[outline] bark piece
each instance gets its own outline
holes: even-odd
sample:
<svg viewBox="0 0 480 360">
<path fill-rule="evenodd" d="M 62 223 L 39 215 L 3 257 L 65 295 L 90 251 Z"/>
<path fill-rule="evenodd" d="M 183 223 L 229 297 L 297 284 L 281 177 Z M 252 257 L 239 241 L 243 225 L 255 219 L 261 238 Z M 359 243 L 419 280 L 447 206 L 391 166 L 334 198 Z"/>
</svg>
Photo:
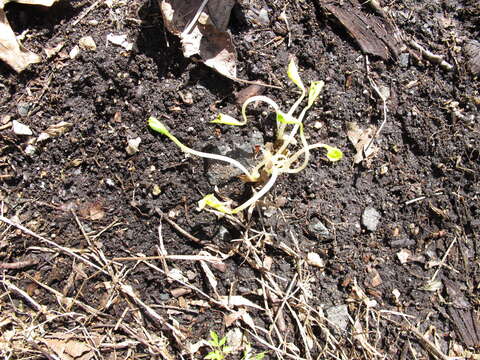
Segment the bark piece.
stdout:
<svg viewBox="0 0 480 360">
<path fill-rule="evenodd" d="M 467 63 L 470 70 L 473 75 L 475 75 L 480 74 L 480 42 L 473 40 L 467 42 L 464 48 L 464 51 L 467 57 Z"/>
<path fill-rule="evenodd" d="M 445 278 L 443 281 L 450 301 L 452 305 L 448 307 L 448 312 L 450 316 L 457 334 L 464 342 L 467 347 L 480 347 L 480 323 L 478 318 L 468 300 L 462 293 L 459 286 L 454 282 Z"/>
<path fill-rule="evenodd" d="M 385 60 L 391 57 L 397 58 L 401 51 L 402 43 L 397 30 L 388 18 L 366 14 L 361 9 L 360 5 L 351 1 L 327 0 L 319 0 L 322 7 L 332 14 L 345 28 L 357 43 L 363 52 L 380 57 Z"/>
</svg>

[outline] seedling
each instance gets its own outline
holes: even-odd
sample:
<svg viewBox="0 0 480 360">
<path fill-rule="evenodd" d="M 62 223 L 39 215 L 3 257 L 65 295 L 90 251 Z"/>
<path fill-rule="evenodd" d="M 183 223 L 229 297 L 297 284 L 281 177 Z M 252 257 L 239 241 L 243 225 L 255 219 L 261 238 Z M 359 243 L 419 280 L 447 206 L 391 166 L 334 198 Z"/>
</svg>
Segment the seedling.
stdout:
<svg viewBox="0 0 480 360">
<path fill-rule="evenodd" d="M 244 350 L 242 360 L 261 360 L 265 357 L 266 353 L 264 352 L 263 352 L 256 354 L 253 353 L 251 344 L 247 343 Z"/>
<path fill-rule="evenodd" d="M 220 114 L 212 123 L 234 126 L 244 126 L 247 122 L 246 112 L 248 105 L 257 102 L 263 102 L 273 108 L 276 114 L 276 142 L 272 144 L 267 143 L 262 151 L 263 159 L 250 171 L 238 161 L 226 156 L 196 151 L 184 145 L 156 118 L 150 117 L 148 121 L 150 128 L 166 136 L 171 140 L 184 152 L 197 156 L 214 160 L 224 161 L 237 168 L 243 173 L 241 177 L 244 181 L 254 183 L 264 183 L 263 187 L 244 203 L 237 207 L 232 209 L 230 201 L 221 201 L 212 194 L 206 195 L 199 203 L 199 210 L 208 207 L 225 214 L 236 214 L 252 206 L 270 190 L 280 175 L 284 173 L 291 174 L 300 172 L 308 165 L 311 150 L 323 148 L 327 151 L 326 156 L 329 161 L 335 162 L 343 158 L 343 153 L 338 149 L 324 143 L 308 144 L 304 131 L 303 121 L 307 111 L 312 107 L 322 90 L 324 85 L 323 81 L 312 81 L 308 90 L 304 85 L 299 75 L 297 67 L 292 60 L 288 67 L 287 74 L 290 79 L 301 91 L 300 96 L 287 113 L 282 112 L 279 105 L 271 99 L 265 96 L 254 96 L 246 100 L 242 107 L 242 122 L 226 114 Z M 294 115 L 303 101 L 307 96 L 307 103 L 298 116 Z M 294 148 L 299 147 L 296 151 L 292 151 L 290 147 Z M 304 160 L 298 165 L 300 157 Z M 301 142 L 298 144 L 297 136 Z"/>
<path fill-rule="evenodd" d="M 208 341 L 209 345 L 213 350 L 207 354 L 203 359 L 214 360 L 221 360 L 225 359 L 226 355 L 232 350 L 226 343 L 228 338 L 224 337 L 219 339 L 218 335 L 215 331 L 211 331 L 210 334 L 211 340 Z"/>
</svg>

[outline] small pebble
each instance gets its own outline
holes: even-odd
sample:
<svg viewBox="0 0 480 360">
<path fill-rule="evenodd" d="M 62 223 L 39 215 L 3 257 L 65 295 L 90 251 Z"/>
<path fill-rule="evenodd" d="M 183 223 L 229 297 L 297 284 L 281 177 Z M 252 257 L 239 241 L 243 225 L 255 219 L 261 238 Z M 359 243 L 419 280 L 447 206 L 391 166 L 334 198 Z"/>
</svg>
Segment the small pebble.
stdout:
<svg viewBox="0 0 480 360">
<path fill-rule="evenodd" d="M 80 53 L 80 49 L 78 45 L 75 45 L 71 50 L 69 53 L 70 60 L 71 58 L 72 60 L 76 58 L 79 54 Z"/>
<path fill-rule="evenodd" d="M 33 135 L 33 133 L 31 129 L 26 125 L 15 120 L 12 122 L 12 126 L 13 132 L 17 135 L 29 136 Z"/>
<path fill-rule="evenodd" d="M 328 238 L 330 235 L 330 233 L 327 227 L 317 218 L 313 218 L 308 226 L 308 228 L 311 232 L 316 234 L 320 237 L 324 238 Z"/>
<path fill-rule="evenodd" d="M 350 322 L 350 318 L 347 305 L 341 305 L 337 306 L 334 306 L 329 308 L 325 310 L 326 317 L 329 321 L 335 325 L 341 330 L 346 330 Z"/>
<path fill-rule="evenodd" d="M 409 53 L 402 53 L 401 55 L 400 53 L 399 60 L 400 66 L 403 68 L 407 68 L 409 65 L 409 60 L 410 56 Z"/>
<path fill-rule="evenodd" d="M 95 42 L 91 36 L 84 36 L 86 37 L 82 37 L 79 41 L 79 45 L 81 49 L 91 51 L 96 51 L 97 47 Z"/>
<path fill-rule="evenodd" d="M 325 267 L 325 263 L 324 261 L 318 254 L 313 252 L 309 252 L 307 256 L 307 262 L 309 265 L 321 268 L 323 268 Z"/>
<path fill-rule="evenodd" d="M 25 149 L 25 154 L 29 155 L 30 156 L 34 155 L 36 151 L 36 147 L 33 145 L 27 145 L 27 147 Z"/>
<path fill-rule="evenodd" d="M 139 150 L 139 146 L 141 142 L 141 138 L 140 137 L 136 137 L 138 138 L 130 139 L 127 142 L 126 153 L 127 151 L 128 155 L 132 155 L 138 152 Z"/>
<path fill-rule="evenodd" d="M 30 108 L 30 104 L 24 102 L 20 102 L 17 106 L 17 110 L 19 115 L 23 117 L 27 116 Z"/>
<path fill-rule="evenodd" d="M 364 211 L 362 215 L 362 223 L 368 230 L 373 232 L 376 231 L 381 217 L 380 213 L 374 208 L 373 207 L 369 207 L 364 210 Z"/>
</svg>

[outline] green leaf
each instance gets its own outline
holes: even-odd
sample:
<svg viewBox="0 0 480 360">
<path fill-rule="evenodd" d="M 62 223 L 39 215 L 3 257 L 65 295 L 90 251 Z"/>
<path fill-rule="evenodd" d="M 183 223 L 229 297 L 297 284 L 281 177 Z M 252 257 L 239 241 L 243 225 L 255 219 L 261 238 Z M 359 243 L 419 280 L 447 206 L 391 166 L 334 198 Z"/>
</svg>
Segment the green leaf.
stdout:
<svg viewBox="0 0 480 360">
<path fill-rule="evenodd" d="M 289 62 L 287 73 L 288 76 L 294 84 L 298 86 L 303 92 L 305 92 L 305 88 L 303 83 L 299 75 L 297 66 L 296 65 L 293 59 Z"/>
<path fill-rule="evenodd" d="M 231 208 L 227 202 L 223 202 L 217 199 L 214 194 L 208 194 L 198 202 L 198 209 L 201 210 L 208 206 L 216 210 L 226 214 L 231 214 L 232 212 Z M 214 339 L 214 335 L 218 345 L 218 336 L 215 332 L 211 332 L 211 336 L 213 340 Z"/>
<path fill-rule="evenodd" d="M 226 354 L 228 354 L 230 351 L 231 353 L 232 347 L 230 346 L 225 346 L 222 348 L 222 352 Z"/>
<path fill-rule="evenodd" d="M 327 154 L 326 155 L 329 160 L 333 162 L 335 162 L 341 160 L 343 157 L 343 153 L 340 149 L 327 145 L 325 145 L 325 149 L 327 150 Z"/>
<path fill-rule="evenodd" d="M 210 331 L 210 336 L 212 340 L 211 342 L 213 346 L 219 346 L 218 337 L 217 333 L 214 331 Z M 206 199 L 208 197 L 212 197 L 216 200 L 218 201 L 213 194 L 210 194 L 203 198 Z"/>
<path fill-rule="evenodd" d="M 211 123 L 222 124 L 236 126 L 241 126 L 245 125 L 245 122 L 238 121 L 238 120 L 228 115 L 220 113 L 215 119 L 211 121 Z"/>
<path fill-rule="evenodd" d="M 256 355 L 255 356 L 255 360 L 261 360 L 265 357 L 266 353 L 267 352 L 263 352 L 261 353 L 260 353 Z"/>
<path fill-rule="evenodd" d="M 224 358 L 224 356 L 216 350 L 207 354 L 204 358 L 204 359 L 209 360 L 223 360 Z"/>
<path fill-rule="evenodd" d="M 310 86 L 308 96 L 308 103 L 307 107 L 310 108 L 318 97 L 320 93 L 324 86 L 324 82 L 322 81 L 313 81 Z"/>
<path fill-rule="evenodd" d="M 154 117 L 150 117 L 148 120 L 148 125 L 151 129 L 164 135 L 168 136 L 171 134 L 170 133 L 163 123 L 158 120 L 158 119 Z"/>
<path fill-rule="evenodd" d="M 293 125 L 295 124 L 299 124 L 299 121 L 294 118 L 291 116 L 280 111 L 277 111 L 276 116 L 276 121 L 285 124 Z"/>
<path fill-rule="evenodd" d="M 219 347 L 221 347 L 226 344 L 227 339 L 228 338 L 224 337 L 220 340 L 219 345 Z"/>
</svg>

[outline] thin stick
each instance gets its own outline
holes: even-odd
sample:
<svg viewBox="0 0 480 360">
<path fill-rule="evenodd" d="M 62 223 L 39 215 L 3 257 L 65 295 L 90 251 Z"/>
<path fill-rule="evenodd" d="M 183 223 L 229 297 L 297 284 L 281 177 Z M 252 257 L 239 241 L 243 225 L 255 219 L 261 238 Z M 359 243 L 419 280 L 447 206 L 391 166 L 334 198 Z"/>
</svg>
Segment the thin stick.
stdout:
<svg viewBox="0 0 480 360">
<path fill-rule="evenodd" d="M 445 70 L 450 71 L 454 68 L 453 66 L 444 60 L 442 56 L 434 54 L 428 50 L 424 48 L 414 40 L 410 40 L 409 43 L 413 48 L 421 52 L 421 53 L 426 59 L 435 64 L 437 64 Z"/>
<path fill-rule="evenodd" d="M 25 299 L 34 309 L 35 310 L 40 313 L 45 313 L 45 309 L 32 298 L 24 291 L 13 284 L 10 281 L 6 280 L 2 280 L 3 284 L 9 289 Z"/>
<path fill-rule="evenodd" d="M 454 238 L 451 243 L 447 249 L 447 250 L 442 258 L 442 259 L 439 265 L 429 282 L 433 282 L 434 280 L 437 276 L 442 267 L 445 265 L 445 261 L 451 249 L 456 241 L 456 238 Z"/>
<path fill-rule="evenodd" d="M 73 303 L 83 309 L 87 312 L 96 315 L 101 315 L 99 314 L 106 315 L 100 311 L 74 298 L 67 297 L 60 292 L 42 283 L 27 273 L 26 275 L 29 279 L 45 289 L 53 293 L 57 297 L 57 301 L 61 302 L 68 307 Z"/>
<path fill-rule="evenodd" d="M 21 269 L 32 266 L 38 264 L 38 260 L 36 259 L 30 259 L 28 260 L 15 262 L 9 263 L 0 263 L 0 269 L 10 270 L 14 270 Z"/>
<path fill-rule="evenodd" d="M 93 10 L 100 4 L 100 0 L 98 0 L 94 3 L 84 11 L 83 11 L 77 19 L 72 22 L 72 26 L 74 26 L 78 24 L 84 18 Z"/>
<path fill-rule="evenodd" d="M 182 228 L 167 216 L 166 216 L 161 217 L 165 220 L 180 233 L 192 241 L 198 244 L 203 246 L 207 244 L 207 242 L 196 237 L 190 234 L 185 230 Z"/>
<path fill-rule="evenodd" d="M 191 31 L 191 30 L 196 23 L 201 14 L 203 10 L 207 4 L 209 0 L 203 0 L 203 1 L 190 23 L 189 23 L 181 34 L 181 36 L 182 38 Z"/>
<path fill-rule="evenodd" d="M 112 261 L 135 261 L 158 260 L 167 259 L 172 260 L 180 260 L 205 261 L 215 263 L 219 263 L 223 261 L 219 258 L 211 256 L 199 255 L 160 255 L 158 256 L 147 256 L 125 257 L 121 257 L 113 258 Z"/>
<path fill-rule="evenodd" d="M 84 258 L 76 254 L 70 250 L 60 245 L 37 234 L 25 227 L 3 216 L 0 216 L 0 221 L 1 221 L 11 226 L 15 227 L 25 233 L 51 246 L 56 248 L 69 255 L 83 262 L 101 272 L 109 276 L 108 272 Z"/>
</svg>

